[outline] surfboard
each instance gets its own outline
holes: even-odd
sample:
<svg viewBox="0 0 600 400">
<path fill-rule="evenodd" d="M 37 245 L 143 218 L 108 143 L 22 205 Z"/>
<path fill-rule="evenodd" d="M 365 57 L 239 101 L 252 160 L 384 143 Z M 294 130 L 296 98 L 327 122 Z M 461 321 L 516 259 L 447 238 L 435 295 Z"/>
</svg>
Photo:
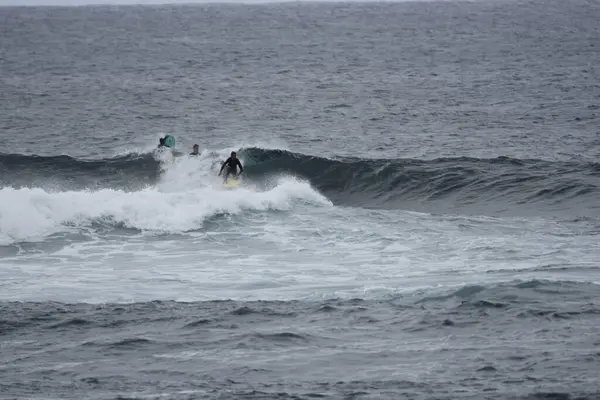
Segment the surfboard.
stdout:
<svg viewBox="0 0 600 400">
<path fill-rule="evenodd" d="M 169 135 L 165 136 L 165 144 L 167 147 L 174 148 L 175 146 L 175 139 L 172 135 Z"/>
<path fill-rule="evenodd" d="M 223 186 L 226 188 L 234 188 L 238 186 L 240 181 L 234 178 L 229 178 L 228 177 L 227 182 L 223 183 Z"/>
</svg>

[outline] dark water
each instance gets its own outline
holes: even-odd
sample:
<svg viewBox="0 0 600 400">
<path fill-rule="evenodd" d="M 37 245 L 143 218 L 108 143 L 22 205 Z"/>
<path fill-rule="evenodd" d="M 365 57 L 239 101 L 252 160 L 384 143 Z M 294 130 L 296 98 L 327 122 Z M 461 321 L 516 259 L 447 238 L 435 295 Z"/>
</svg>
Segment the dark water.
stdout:
<svg viewBox="0 0 600 400">
<path fill-rule="evenodd" d="M 10 399 L 274 399 L 600 399 L 599 276 L 600 100 L 600 4 L 594 1 L 527 1 L 433 2 L 408 3 L 125 6 L 62 8 L 0 8 L 0 230 L 0 397 Z M 256 190 L 225 195 L 206 186 L 208 173 L 235 147 Z M 197 142 L 205 152 L 197 165 L 180 155 L 172 164 L 154 154 L 159 135 L 174 134 L 182 156 Z"/>
<path fill-rule="evenodd" d="M 2 393 L 15 398 L 308 398 L 512 398 L 555 399 L 596 398 L 598 394 L 599 331 L 600 313 L 597 290 L 593 285 L 531 281 L 490 287 L 470 286 L 435 298 L 419 295 L 371 301 L 360 300 L 309 302 L 241 302 L 225 301 L 189 303 L 163 302 L 94 305 L 51 303 L 3 303 L 2 308 L 2 336 L 12 338 L 3 345 Z"/>
<path fill-rule="evenodd" d="M 238 145 L 241 138 L 270 141 L 279 137 L 299 152 L 391 158 L 404 157 L 431 158 L 457 156 L 485 158 L 572 159 L 598 160 L 598 110 L 600 99 L 597 3 L 585 1 L 493 1 L 489 2 L 415 2 L 391 4 L 292 4 L 288 5 L 41 8 L 36 9 L 6 8 L 1 11 L 2 127 L 12 151 L 49 155 L 99 156 L 119 148 L 147 144 L 164 131 L 190 143 L 199 141 L 203 146 Z"/>
</svg>

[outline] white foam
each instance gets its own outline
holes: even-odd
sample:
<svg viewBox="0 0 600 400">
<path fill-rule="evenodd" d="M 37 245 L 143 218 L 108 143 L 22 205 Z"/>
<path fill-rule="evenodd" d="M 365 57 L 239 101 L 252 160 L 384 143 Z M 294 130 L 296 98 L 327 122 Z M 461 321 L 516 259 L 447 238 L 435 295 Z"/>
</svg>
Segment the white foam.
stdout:
<svg viewBox="0 0 600 400">
<path fill-rule="evenodd" d="M 291 213 L 260 213 L 260 218 L 249 218 L 242 224 L 233 224 L 187 234 L 183 237 L 116 236 L 92 242 L 74 243 L 55 252 L 28 252 L 3 259 L 5 267 L 0 268 L 0 299 L 11 300 L 110 302 L 165 300 L 193 301 L 210 299 L 273 300 L 343 298 L 384 298 L 400 294 L 407 296 L 425 292 L 443 292 L 466 285 L 499 283 L 519 279 L 559 279 L 598 281 L 599 269 L 594 273 L 599 246 L 594 236 L 577 237 L 567 234 L 571 228 L 550 221 L 484 220 L 466 217 L 456 221 L 429 215 L 396 211 L 386 212 L 297 204 Z M 298 181 L 286 180 L 269 191 L 271 200 L 283 209 L 291 191 L 305 201 L 316 193 Z M 553 263 L 563 266 L 584 266 L 587 270 L 572 272 L 568 270 L 540 271 L 539 266 Z M 128 217 L 138 223 L 150 223 L 139 216 Z"/>
<path fill-rule="evenodd" d="M 267 190 L 260 190 L 249 183 L 234 190 L 225 190 L 222 186 L 222 180 L 217 177 L 216 158 L 205 151 L 200 157 L 175 157 L 163 156 L 163 173 L 157 185 L 136 192 L 108 189 L 93 191 L 67 191 L 51 192 L 38 188 L 0 188 L 0 243 L 5 245 L 16 242 L 41 240 L 48 235 L 87 226 L 94 222 L 103 222 L 146 231 L 165 233 L 179 233 L 201 228 L 206 219 L 220 213 L 239 213 L 245 210 L 289 210 L 296 201 L 310 202 L 323 205 L 331 204 L 326 198 L 318 193 L 306 182 L 287 177 L 280 178 Z"/>
</svg>

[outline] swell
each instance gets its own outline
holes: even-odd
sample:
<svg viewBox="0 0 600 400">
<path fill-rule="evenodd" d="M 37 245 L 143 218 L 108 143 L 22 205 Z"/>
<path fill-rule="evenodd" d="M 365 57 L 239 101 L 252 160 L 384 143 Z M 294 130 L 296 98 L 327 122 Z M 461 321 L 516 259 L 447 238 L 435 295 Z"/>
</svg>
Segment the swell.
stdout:
<svg viewBox="0 0 600 400">
<path fill-rule="evenodd" d="M 600 320 L 598 284 L 564 281 L 529 280 L 500 283 L 425 289 L 373 299 L 326 299 L 315 301 L 158 301 L 131 303 L 75 304 L 49 302 L 0 302 L 0 337 L 4 344 L 5 392 L 23 394 L 22 389 L 32 387 L 39 393 L 85 390 L 88 397 L 91 390 L 105 394 L 111 391 L 139 393 L 155 390 L 160 393 L 171 393 L 192 384 L 212 385 L 212 375 L 231 392 L 233 380 L 265 381 L 265 394 L 250 393 L 236 398 L 306 398 L 319 396 L 283 396 L 281 391 L 289 389 L 288 378 L 295 375 L 305 391 L 325 393 L 324 398 L 354 398 L 359 391 L 369 398 L 381 398 L 381 393 L 402 392 L 392 398 L 404 398 L 408 390 L 432 393 L 453 388 L 432 388 L 420 377 L 414 378 L 415 365 L 426 370 L 426 378 L 439 382 L 460 382 L 456 393 L 441 398 L 464 398 L 465 389 L 475 392 L 492 385 L 500 386 L 492 398 L 514 398 L 515 387 L 530 390 L 532 380 L 540 396 L 519 398 L 597 398 L 596 371 L 600 358 L 596 328 Z M 559 394 L 576 384 L 579 397 Z M 415 379 L 414 383 L 397 381 L 398 375 Z M 166 382 L 165 387 L 155 388 L 155 382 Z M 416 392 L 411 398 L 429 398 Z M 207 387 L 213 393 L 218 393 L 217 387 Z M 276 386 L 284 380 L 285 388 Z"/>
<path fill-rule="evenodd" d="M 357 325 L 391 325 L 402 324 L 405 329 L 426 329 L 453 324 L 452 318 L 483 316 L 479 311 L 496 313 L 495 317 L 506 317 L 505 323 L 513 323 L 518 319 L 536 319 L 540 317 L 550 317 L 558 319 L 593 318 L 600 316 L 600 303 L 597 296 L 598 285 L 590 282 L 534 280 L 516 280 L 493 284 L 469 285 L 383 296 L 378 299 L 349 299 L 331 298 L 318 301 L 265 301 L 261 300 L 249 301 L 217 300 L 185 302 L 156 300 L 147 302 L 90 304 L 85 303 L 35 302 L 0 301 L 0 336 L 19 332 L 41 334 L 52 331 L 76 331 L 96 329 L 117 330 L 125 335 L 128 328 L 139 326 L 159 326 L 180 331 L 184 336 L 199 330 L 211 328 L 225 328 L 235 330 L 239 324 L 278 323 L 277 329 L 261 332 L 254 332 L 254 339 L 277 341 L 311 340 L 311 335 L 287 330 L 292 321 L 310 321 L 314 323 L 350 319 Z M 122 340 L 108 343 L 112 345 L 143 345 L 151 341 L 126 335 Z M 424 324 L 425 320 L 435 316 L 436 324 Z M 419 322 L 413 325 L 409 322 L 415 317 Z"/>
<path fill-rule="evenodd" d="M 239 151 L 249 179 L 259 182 L 281 174 L 292 175 L 305 179 L 337 205 L 392 209 L 437 207 L 482 210 L 491 207 L 497 212 L 526 207 L 537 210 L 575 209 L 581 215 L 597 215 L 599 208 L 596 201 L 599 191 L 600 164 L 585 162 L 559 162 L 530 159 L 525 160 L 502 157 L 487 159 L 463 157 L 428 160 L 400 159 L 325 158 L 286 151 L 257 148 L 246 148 Z M 160 162 L 151 154 L 130 155 L 100 160 L 80 160 L 66 156 L 46 157 L 6 154 L 0 154 L 0 185 L 16 187 L 46 187 L 53 184 L 71 189 L 104 187 L 134 190 L 157 182 L 161 175 Z"/>
</svg>

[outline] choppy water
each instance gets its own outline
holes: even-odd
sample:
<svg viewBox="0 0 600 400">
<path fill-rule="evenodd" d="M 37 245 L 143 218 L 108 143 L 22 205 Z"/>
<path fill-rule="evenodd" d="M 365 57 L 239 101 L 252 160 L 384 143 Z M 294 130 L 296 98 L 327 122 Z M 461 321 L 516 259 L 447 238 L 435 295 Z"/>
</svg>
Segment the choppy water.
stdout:
<svg viewBox="0 0 600 400">
<path fill-rule="evenodd" d="M 7 398 L 362 398 L 592 399 L 599 396 L 599 195 L 600 7 L 594 2 L 489 1 L 392 3 L 45 8 L 0 8 L 0 135 L 4 144 L 0 157 L 0 396 Z M 224 191 L 216 175 L 220 162 L 235 148 L 246 169 L 242 188 Z M 168 133 L 178 138 L 175 155 L 155 152 L 159 136 Z M 201 144 L 201 156 L 187 156 L 193 143 Z"/>
</svg>

